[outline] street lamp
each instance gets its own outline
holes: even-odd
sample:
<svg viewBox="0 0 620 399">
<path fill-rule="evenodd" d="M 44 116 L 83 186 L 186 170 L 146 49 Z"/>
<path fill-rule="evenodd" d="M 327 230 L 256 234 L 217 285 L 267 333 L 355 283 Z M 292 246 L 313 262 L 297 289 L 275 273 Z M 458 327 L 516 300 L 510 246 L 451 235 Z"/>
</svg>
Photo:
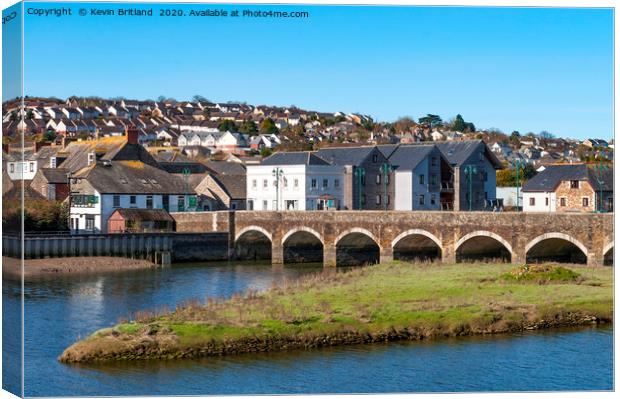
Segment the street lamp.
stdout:
<svg viewBox="0 0 620 399">
<path fill-rule="evenodd" d="M 359 200 L 358 198 L 359 204 L 359 208 L 361 211 L 362 207 L 362 189 L 365 173 L 365 172 L 364 168 L 359 167 L 361 168 L 355 168 L 354 173 L 355 178 L 357 178 L 359 191 Z"/>
<path fill-rule="evenodd" d="M 518 212 L 519 210 L 519 194 L 520 180 L 519 173 L 521 168 L 525 168 L 526 164 L 524 160 L 523 160 L 519 158 L 514 160 L 511 164 L 514 166 L 515 170 L 516 194 L 517 192 L 516 201 L 516 208 Z"/>
<path fill-rule="evenodd" d="M 597 173 L 596 174 L 596 180 L 598 184 L 600 193 L 599 195 L 600 199 L 598 212 L 600 213 L 605 212 L 603 206 L 603 183 L 604 185 L 603 172 L 609 169 L 608 168 L 608 167 L 602 163 L 600 159 L 594 167 Z"/>
<path fill-rule="evenodd" d="M 469 211 L 472 211 L 472 205 L 473 201 L 472 190 L 473 175 L 477 174 L 478 171 L 475 165 L 467 165 L 464 169 L 464 171 L 469 181 Z"/>
<path fill-rule="evenodd" d="M 279 209 L 279 182 L 284 173 L 282 169 L 278 167 L 277 167 L 272 170 L 272 175 L 276 178 L 275 182 L 276 188 L 276 211 L 280 210 Z"/>
<path fill-rule="evenodd" d="M 389 164 L 385 163 L 383 165 L 382 163 L 380 170 L 383 176 L 384 194 L 384 211 L 387 211 L 387 200 L 388 196 L 387 191 L 387 183 L 390 171 L 391 171 L 391 167 Z"/>
</svg>

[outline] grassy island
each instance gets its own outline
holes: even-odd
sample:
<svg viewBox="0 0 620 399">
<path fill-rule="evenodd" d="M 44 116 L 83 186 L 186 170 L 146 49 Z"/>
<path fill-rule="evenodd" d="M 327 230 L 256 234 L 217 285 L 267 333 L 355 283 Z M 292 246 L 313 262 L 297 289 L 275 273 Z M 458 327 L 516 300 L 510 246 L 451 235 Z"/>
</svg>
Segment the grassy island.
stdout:
<svg viewBox="0 0 620 399">
<path fill-rule="evenodd" d="M 610 322 L 613 317 L 613 272 L 612 268 L 560 267 L 556 265 L 520 266 L 501 264 L 417 265 L 394 262 L 342 272 L 331 270 L 287 282 L 262 293 L 250 292 L 224 300 L 210 300 L 206 303 L 191 301 L 180 305 L 172 312 L 142 312 L 129 321 L 101 330 L 67 348 L 58 359 L 63 362 L 88 362 L 112 360 L 192 358 L 204 356 L 386 341 L 405 339 L 412 340 L 464 335 L 487 334 L 563 326 Z"/>
</svg>

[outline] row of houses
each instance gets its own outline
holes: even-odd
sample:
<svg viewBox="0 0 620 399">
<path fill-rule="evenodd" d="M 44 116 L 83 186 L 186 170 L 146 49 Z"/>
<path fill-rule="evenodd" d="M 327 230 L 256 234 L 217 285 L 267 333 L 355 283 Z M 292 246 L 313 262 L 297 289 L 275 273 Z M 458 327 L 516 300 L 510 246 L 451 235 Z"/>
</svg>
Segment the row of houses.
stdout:
<svg viewBox="0 0 620 399">
<path fill-rule="evenodd" d="M 151 228 L 171 228 L 170 220 L 162 216 L 162 211 L 173 212 L 225 210 L 415 210 L 419 211 L 462 210 L 497 210 L 501 208 L 501 200 L 497 198 L 495 172 L 503 166 L 489 147 L 482 140 L 328 148 L 310 152 L 277 152 L 258 163 L 245 162 L 231 156 L 230 161 L 213 161 L 197 162 L 175 151 L 149 151 L 139 143 L 137 130 L 129 129 L 124 136 L 108 137 L 56 146 L 34 146 L 21 153 L 9 150 L 3 154 L 3 176 L 4 192 L 14 182 L 25 179 L 32 194 L 49 200 L 68 201 L 70 205 L 70 226 L 73 233 L 119 231 L 122 220 L 128 221 L 127 230 L 136 229 L 135 218 L 145 219 L 152 212 Z M 612 210 L 613 196 L 612 170 L 599 172 L 584 164 L 574 165 L 551 165 L 523 186 L 523 207 L 526 212 L 589 212 L 599 210 Z M 27 152 L 36 163 L 33 168 L 22 160 Z M 132 209 L 146 212 L 123 211 Z"/>
</svg>

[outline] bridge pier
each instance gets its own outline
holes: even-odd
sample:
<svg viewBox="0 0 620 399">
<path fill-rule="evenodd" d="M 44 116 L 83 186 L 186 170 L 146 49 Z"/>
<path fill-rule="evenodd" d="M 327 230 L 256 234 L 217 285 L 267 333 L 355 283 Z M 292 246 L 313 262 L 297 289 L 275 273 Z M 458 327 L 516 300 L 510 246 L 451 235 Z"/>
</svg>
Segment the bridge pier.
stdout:
<svg viewBox="0 0 620 399">
<path fill-rule="evenodd" d="M 389 262 L 393 261 L 394 257 L 393 250 L 393 248 L 389 245 L 380 250 L 380 256 L 379 261 L 380 263 Z"/>
<path fill-rule="evenodd" d="M 441 263 L 444 264 L 455 264 L 456 262 L 456 253 L 453 246 L 445 245 L 444 246 L 441 251 Z"/>
<path fill-rule="evenodd" d="M 590 267 L 602 267 L 604 264 L 604 257 L 599 256 L 598 257 L 596 253 L 592 252 L 587 254 L 587 266 Z"/>
<path fill-rule="evenodd" d="M 323 257 L 323 261 L 324 267 L 336 267 L 337 265 L 337 253 L 336 246 L 334 245 L 326 245 L 324 246 Z"/>
<path fill-rule="evenodd" d="M 511 263 L 516 264 L 525 264 L 526 262 L 526 255 L 525 253 L 521 251 L 522 252 L 512 252 L 511 255 Z"/>
<path fill-rule="evenodd" d="M 283 245 L 279 244 L 276 244 L 274 239 L 274 241 L 272 244 L 271 257 L 272 255 L 271 263 L 274 265 L 282 265 L 284 262 L 284 250 Z"/>
</svg>

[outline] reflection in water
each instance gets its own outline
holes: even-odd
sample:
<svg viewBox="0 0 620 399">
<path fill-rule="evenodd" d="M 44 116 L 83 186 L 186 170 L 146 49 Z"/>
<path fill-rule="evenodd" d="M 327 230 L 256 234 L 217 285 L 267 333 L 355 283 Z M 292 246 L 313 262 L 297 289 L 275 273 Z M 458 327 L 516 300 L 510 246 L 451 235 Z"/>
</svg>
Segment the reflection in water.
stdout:
<svg viewBox="0 0 620 399">
<path fill-rule="evenodd" d="M 263 290 L 282 280 L 320 271 L 321 265 L 302 265 L 275 267 L 269 265 L 236 263 L 215 265 L 197 264 L 145 271 L 114 274 L 43 278 L 26 283 L 26 396 L 80 395 L 84 396 L 119 395 L 229 394 L 381 392 L 425 392 L 450 391 L 612 389 L 612 329 L 608 328 L 555 331 L 492 337 L 454 339 L 431 342 L 398 343 L 233 356 L 177 361 L 122 362 L 93 366 L 70 366 L 57 363 L 56 358 L 68 345 L 100 328 L 107 327 L 139 310 L 167 307 L 173 309 L 176 304 L 191 298 L 224 297 L 250 289 Z M 4 282 L 3 298 L 7 306 L 19 306 L 16 283 Z"/>
</svg>

